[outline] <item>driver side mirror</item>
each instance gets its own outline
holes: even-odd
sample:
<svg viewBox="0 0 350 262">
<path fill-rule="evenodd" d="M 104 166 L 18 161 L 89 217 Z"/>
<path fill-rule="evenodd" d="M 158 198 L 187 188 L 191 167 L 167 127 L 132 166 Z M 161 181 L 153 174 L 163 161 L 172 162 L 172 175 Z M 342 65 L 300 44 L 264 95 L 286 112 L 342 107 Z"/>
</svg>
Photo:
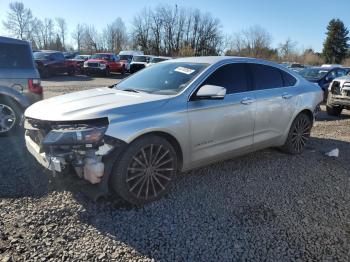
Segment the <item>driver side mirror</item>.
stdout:
<svg viewBox="0 0 350 262">
<path fill-rule="evenodd" d="M 205 99 L 224 99 L 224 98 L 226 94 L 226 88 L 220 86 L 212 85 L 203 85 L 198 91 L 195 97 L 196 100 Z"/>
</svg>

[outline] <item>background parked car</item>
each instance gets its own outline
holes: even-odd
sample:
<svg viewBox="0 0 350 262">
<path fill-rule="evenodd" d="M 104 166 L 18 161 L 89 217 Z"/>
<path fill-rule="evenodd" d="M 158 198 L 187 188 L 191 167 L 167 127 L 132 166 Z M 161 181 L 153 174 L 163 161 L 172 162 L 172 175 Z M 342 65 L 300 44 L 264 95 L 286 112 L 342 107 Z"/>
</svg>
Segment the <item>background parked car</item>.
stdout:
<svg viewBox="0 0 350 262">
<path fill-rule="evenodd" d="M 141 51 L 127 50 L 122 50 L 124 51 L 120 51 L 118 55 L 119 55 L 120 60 L 124 62 L 126 66 L 127 71 L 129 72 L 130 70 L 130 64 L 132 60 L 133 56 L 137 55 L 141 55 L 145 54 Z"/>
<path fill-rule="evenodd" d="M 78 55 L 80 53 L 78 52 L 63 52 L 64 57 L 67 59 L 72 59 Z"/>
<path fill-rule="evenodd" d="M 350 109 L 350 77 L 349 75 L 338 78 L 337 78 L 329 85 L 327 101 L 326 108 L 328 114 L 334 116 L 339 116 L 344 108 L 349 109 Z"/>
<path fill-rule="evenodd" d="M 136 55 L 138 56 L 133 56 L 133 58 L 130 65 L 130 73 L 134 73 L 146 67 L 146 66 L 150 61 L 153 56 L 147 55 Z"/>
<path fill-rule="evenodd" d="M 18 128 L 21 121 L 24 110 L 31 104 L 40 100 L 43 98 L 42 89 L 40 81 L 40 76 L 35 66 L 31 48 L 28 42 L 10 38 L 0 37 L 0 135 L 4 135 L 9 133 Z"/>
<path fill-rule="evenodd" d="M 323 66 L 321 67 L 314 67 L 306 68 L 300 71 L 299 74 L 309 81 L 315 83 L 316 83 L 321 87 L 324 92 L 325 96 L 325 100 L 327 98 L 328 90 L 329 85 L 335 78 L 343 76 L 347 74 L 347 72 L 344 68 L 338 67 Z"/>
<path fill-rule="evenodd" d="M 76 62 L 77 64 L 76 71 L 80 73 L 84 73 L 83 70 L 83 68 L 84 62 L 88 60 L 91 56 L 89 55 L 79 55 L 75 56 L 73 59 L 69 59 Z"/>
<path fill-rule="evenodd" d="M 45 50 L 33 53 L 37 67 L 42 78 L 47 78 L 53 75 L 62 74 L 74 75 L 76 72 L 77 62 L 65 58 L 62 52 L 57 51 Z"/>
<path fill-rule="evenodd" d="M 125 74 L 127 69 L 125 68 L 127 67 L 126 62 L 119 59 L 119 57 L 112 53 L 98 53 L 93 55 L 85 62 L 84 63 L 84 70 L 87 75 L 94 74 L 102 74 L 106 76 L 110 76 L 111 72 Z"/>
<path fill-rule="evenodd" d="M 158 56 L 160 57 L 153 57 L 149 60 L 151 61 L 145 66 L 148 67 L 154 64 L 165 61 L 173 58 L 168 57 L 164 57 Z"/>
</svg>

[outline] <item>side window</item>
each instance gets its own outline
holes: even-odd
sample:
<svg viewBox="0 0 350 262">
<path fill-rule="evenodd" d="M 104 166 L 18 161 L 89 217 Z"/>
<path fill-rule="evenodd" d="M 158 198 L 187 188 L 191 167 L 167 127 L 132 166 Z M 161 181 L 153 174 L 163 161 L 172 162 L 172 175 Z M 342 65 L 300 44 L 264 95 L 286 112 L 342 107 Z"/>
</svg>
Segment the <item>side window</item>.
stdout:
<svg viewBox="0 0 350 262">
<path fill-rule="evenodd" d="M 328 74 L 329 79 L 330 78 L 331 79 L 335 79 L 337 76 L 336 71 L 334 70 L 332 71 Z"/>
<path fill-rule="evenodd" d="M 341 77 L 345 75 L 346 75 L 346 70 L 342 69 L 338 69 L 336 75 L 338 76 L 336 77 Z"/>
<path fill-rule="evenodd" d="M 259 90 L 277 88 L 283 87 L 283 82 L 282 75 L 278 69 L 271 66 L 264 65 L 260 64 L 252 64 L 250 65 L 255 82 L 255 90 Z"/>
<path fill-rule="evenodd" d="M 207 84 L 210 85 L 214 85 L 221 86 L 226 88 L 228 94 L 243 92 L 248 91 L 248 86 L 247 75 L 245 65 L 246 64 L 238 63 L 231 64 L 225 65 L 219 68 L 214 72 L 204 81 L 203 85 Z"/>
<path fill-rule="evenodd" d="M 284 85 L 286 87 L 290 86 L 294 86 L 295 85 L 297 80 L 291 75 L 288 73 L 282 70 L 279 70 L 282 76 Z"/>
<path fill-rule="evenodd" d="M 56 60 L 61 61 L 65 60 L 65 58 L 63 54 L 61 53 L 56 53 Z"/>
</svg>

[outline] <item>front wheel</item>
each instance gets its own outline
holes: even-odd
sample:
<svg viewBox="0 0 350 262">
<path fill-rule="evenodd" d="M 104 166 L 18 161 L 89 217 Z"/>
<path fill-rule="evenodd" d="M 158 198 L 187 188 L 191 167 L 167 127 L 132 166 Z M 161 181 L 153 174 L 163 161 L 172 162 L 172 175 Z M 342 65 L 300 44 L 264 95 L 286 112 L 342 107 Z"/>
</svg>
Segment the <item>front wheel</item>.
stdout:
<svg viewBox="0 0 350 262">
<path fill-rule="evenodd" d="M 282 146 L 282 150 L 290 154 L 299 154 L 303 152 L 306 144 L 309 139 L 311 131 L 312 126 L 312 122 L 310 118 L 306 114 L 302 113 L 301 112 L 294 120 L 292 124 L 286 141 L 284 145 Z"/>
<path fill-rule="evenodd" d="M 339 116 L 341 113 L 343 109 L 343 107 L 341 106 L 336 106 L 326 105 L 326 110 L 328 115 L 333 116 Z"/>
<path fill-rule="evenodd" d="M 137 205 L 142 205 L 157 200 L 167 193 L 176 176 L 178 165 L 177 156 L 175 151 L 171 144 L 164 138 L 156 136 L 144 136 L 131 143 L 129 146 L 114 165 L 112 173 L 111 185 L 114 190 L 118 194 L 124 199 L 130 203 Z"/>
<path fill-rule="evenodd" d="M 126 71 L 125 67 L 123 66 L 121 70 L 121 75 L 125 75 Z"/>
<path fill-rule="evenodd" d="M 108 67 L 105 69 L 105 76 L 108 77 L 111 75 L 110 70 Z"/>
<path fill-rule="evenodd" d="M 5 136 L 17 130 L 19 127 L 21 116 L 22 115 L 21 110 L 17 105 L 17 104 L 10 99 L 5 97 L 1 98 L 0 99 L 0 136 Z"/>
</svg>

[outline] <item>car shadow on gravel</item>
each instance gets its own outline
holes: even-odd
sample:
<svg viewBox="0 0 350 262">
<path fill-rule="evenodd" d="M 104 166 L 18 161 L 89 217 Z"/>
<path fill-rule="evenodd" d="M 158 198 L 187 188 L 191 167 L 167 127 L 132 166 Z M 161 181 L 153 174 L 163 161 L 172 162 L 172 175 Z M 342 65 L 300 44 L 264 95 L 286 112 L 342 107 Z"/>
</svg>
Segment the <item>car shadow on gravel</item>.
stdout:
<svg viewBox="0 0 350 262">
<path fill-rule="evenodd" d="M 45 171 L 30 153 L 26 149 L 22 131 L 7 137 L 0 137 L 0 198 L 13 198 L 32 197 L 39 198 L 44 196 L 53 191 L 63 191 L 65 190 L 78 191 L 72 182 L 73 178 L 59 175 L 55 176 L 50 172 Z"/>
<path fill-rule="evenodd" d="M 120 200 L 110 200 L 94 203 L 83 198 L 79 199 L 85 210 L 79 213 L 79 221 L 95 228 L 105 236 L 131 247 L 143 256 L 157 260 L 205 261 L 213 259 L 226 262 L 229 258 L 244 259 L 250 250 L 258 250 L 254 256 L 276 258 L 281 255 L 303 258 L 319 256 L 322 252 L 318 250 L 313 254 L 301 251 L 302 247 L 295 244 L 301 241 L 315 241 L 322 246 L 327 240 L 328 231 L 322 231 L 322 227 L 315 232 L 305 233 L 308 228 L 321 225 L 328 229 L 333 218 L 335 225 L 339 219 L 336 208 L 331 206 L 324 209 L 322 205 L 327 205 L 330 195 L 341 196 L 334 192 L 334 188 L 348 181 L 350 143 L 338 140 L 318 138 L 313 137 L 303 154 L 291 156 L 274 149 L 264 150 L 233 159 L 221 162 L 180 175 L 170 194 L 157 202 L 141 207 L 133 207 Z M 324 155 L 325 152 L 336 147 L 340 150 L 340 158 L 330 158 Z M 285 247 L 286 254 L 280 253 L 272 247 L 277 245 Z M 298 238 L 303 234 L 303 240 Z"/>
</svg>

